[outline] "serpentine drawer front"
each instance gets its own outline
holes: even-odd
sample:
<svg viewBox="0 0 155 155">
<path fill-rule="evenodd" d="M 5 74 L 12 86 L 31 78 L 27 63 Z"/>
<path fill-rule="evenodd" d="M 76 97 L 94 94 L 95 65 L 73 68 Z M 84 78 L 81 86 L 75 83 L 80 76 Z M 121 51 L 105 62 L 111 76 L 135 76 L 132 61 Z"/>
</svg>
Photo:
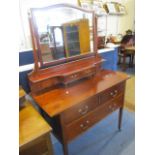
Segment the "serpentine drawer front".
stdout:
<svg viewBox="0 0 155 155">
<path fill-rule="evenodd" d="M 100 104 L 104 104 L 105 102 L 118 96 L 123 93 L 124 93 L 124 89 L 125 85 L 126 84 L 122 83 L 120 84 L 119 84 L 115 86 L 114 86 L 111 88 L 110 88 L 104 92 L 100 93 Z"/>
<path fill-rule="evenodd" d="M 123 105 L 123 95 L 119 96 L 109 102 L 106 102 L 106 103 L 99 106 L 94 110 L 90 112 L 86 115 L 76 120 L 71 123 L 70 123 L 65 126 L 66 130 L 67 138 L 68 141 L 71 140 L 88 129 L 96 123 L 102 119 L 109 114 L 116 110 Z"/>
<path fill-rule="evenodd" d="M 96 68 L 95 67 L 91 67 L 93 68 L 86 69 L 72 74 L 65 76 L 62 78 L 61 79 L 62 83 L 67 84 L 68 84 L 75 81 L 79 80 L 85 77 L 90 77 L 90 76 L 95 74 L 96 72 Z"/>
</svg>

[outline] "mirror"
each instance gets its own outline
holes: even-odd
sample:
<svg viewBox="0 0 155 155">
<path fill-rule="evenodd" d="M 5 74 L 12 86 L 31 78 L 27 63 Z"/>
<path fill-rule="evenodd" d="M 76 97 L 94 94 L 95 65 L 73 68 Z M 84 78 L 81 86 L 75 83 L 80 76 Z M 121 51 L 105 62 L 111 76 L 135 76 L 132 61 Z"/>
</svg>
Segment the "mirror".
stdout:
<svg viewBox="0 0 155 155">
<path fill-rule="evenodd" d="M 91 11 L 85 10 L 81 8 L 66 4 L 57 4 L 57 5 L 41 8 L 35 8 L 31 9 L 31 26 L 34 32 L 32 35 L 33 35 L 32 39 L 36 38 L 36 44 L 38 55 L 41 66 L 46 66 L 49 64 L 59 64 L 65 62 L 71 61 L 77 59 L 75 58 L 80 58 L 88 56 L 94 54 L 95 50 L 95 35 L 93 35 L 95 31 L 95 23 L 94 25 L 95 20 L 94 13 Z"/>
</svg>

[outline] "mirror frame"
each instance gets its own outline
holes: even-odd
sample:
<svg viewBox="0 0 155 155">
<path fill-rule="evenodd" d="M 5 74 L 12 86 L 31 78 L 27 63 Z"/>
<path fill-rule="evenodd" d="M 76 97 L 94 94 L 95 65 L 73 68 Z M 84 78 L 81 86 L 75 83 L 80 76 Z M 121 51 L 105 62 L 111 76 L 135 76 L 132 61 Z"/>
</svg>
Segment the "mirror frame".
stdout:
<svg viewBox="0 0 155 155">
<path fill-rule="evenodd" d="M 34 57 L 34 70 L 38 70 L 44 68 L 50 67 L 53 66 L 58 65 L 69 62 L 92 56 L 96 56 L 97 52 L 97 17 L 95 15 L 94 11 L 90 10 L 87 10 L 80 7 L 69 4 L 65 4 L 66 3 L 62 4 L 57 4 L 40 8 L 31 8 L 29 14 L 29 19 L 30 29 L 32 40 L 33 51 Z M 47 9 L 60 8 L 62 7 L 66 7 L 76 9 L 82 11 L 86 13 L 88 13 L 92 14 L 92 24 L 93 42 L 93 52 L 91 53 L 86 54 L 82 55 L 78 55 L 67 58 L 55 60 L 50 62 L 43 63 L 43 59 L 42 59 L 40 46 L 39 41 L 39 36 L 37 30 L 37 26 L 35 21 L 34 12 L 37 11 L 41 10 L 42 11 Z"/>
</svg>

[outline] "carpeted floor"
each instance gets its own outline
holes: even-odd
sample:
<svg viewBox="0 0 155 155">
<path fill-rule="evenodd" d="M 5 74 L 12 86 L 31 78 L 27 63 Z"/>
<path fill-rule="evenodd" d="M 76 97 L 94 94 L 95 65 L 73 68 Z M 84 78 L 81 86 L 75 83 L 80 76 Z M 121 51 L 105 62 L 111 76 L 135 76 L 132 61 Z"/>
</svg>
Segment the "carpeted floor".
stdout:
<svg viewBox="0 0 155 155">
<path fill-rule="evenodd" d="M 124 109 L 122 127 L 122 131 L 120 132 L 118 131 L 117 126 L 118 115 L 118 111 L 115 112 L 97 124 L 86 132 L 69 143 L 68 148 L 69 146 L 69 155 L 134 155 L 135 153 L 135 142 L 134 140 L 135 134 L 134 130 L 135 126 L 135 119 L 134 112 L 130 112 Z M 54 136 L 52 136 L 52 140 L 54 145 L 54 149 L 55 155 L 63 155 L 62 150 L 62 145 L 58 142 Z"/>
</svg>

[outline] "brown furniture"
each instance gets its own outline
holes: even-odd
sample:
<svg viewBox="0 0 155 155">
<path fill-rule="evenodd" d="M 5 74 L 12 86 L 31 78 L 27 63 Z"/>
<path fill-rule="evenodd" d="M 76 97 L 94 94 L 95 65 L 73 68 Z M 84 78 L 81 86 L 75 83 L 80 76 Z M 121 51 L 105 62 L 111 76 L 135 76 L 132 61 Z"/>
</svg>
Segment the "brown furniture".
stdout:
<svg viewBox="0 0 155 155">
<path fill-rule="evenodd" d="M 41 155 L 45 154 L 47 155 L 51 155 L 53 154 L 52 149 L 52 145 L 50 137 L 51 128 L 47 123 L 34 108 L 28 101 L 25 101 L 25 107 L 20 110 L 19 115 L 19 147 L 20 155 Z"/>
<path fill-rule="evenodd" d="M 123 105 L 124 100 L 125 82 L 128 77 L 126 74 L 118 72 L 108 71 L 105 70 L 101 71 L 102 58 L 98 55 L 97 50 L 96 23 L 96 19 L 94 13 L 71 5 L 61 4 L 38 9 L 32 9 L 31 11 L 30 22 L 32 37 L 32 41 L 34 50 L 35 66 L 34 70 L 29 76 L 29 81 L 31 89 L 31 94 L 33 98 L 39 106 L 43 111 L 44 118 L 52 125 L 54 133 L 60 141 L 62 143 L 65 155 L 68 155 L 68 150 L 67 145 L 70 140 L 72 140 L 81 134 L 114 111 L 119 109 L 119 121 L 118 128 L 121 129 L 121 124 Z M 69 19 L 73 20 L 72 16 L 79 12 L 79 14 L 75 16 L 76 21 L 82 11 L 82 16 L 79 20 L 85 19 L 89 16 L 88 20 L 91 19 L 88 24 L 90 34 L 90 51 L 83 54 L 68 57 L 64 59 L 58 60 L 53 60 L 49 63 L 42 61 L 42 57 L 37 47 L 40 47 L 39 38 L 39 27 L 40 26 L 36 27 L 37 24 L 35 16 L 38 10 L 40 14 L 43 10 L 43 16 L 46 10 L 50 10 L 51 16 L 47 18 L 51 19 L 53 8 L 54 12 L 59 11 L 59 16 L 62 12 L 62 17 L 66 20 L 65 16 L 69 15 Z M 56 18 L 56 12 L 53 17 Z M 66 22 L 62 21 L 61 25 Z M 88 39 L 86 34 L 86 38 Z"/>
<path fill-rule="evenodd" d="M 104 118 L 119 108 L 119 121 L 118 126 L 119 130 L 121 127 L 122 113 L 124 100 L 125 82 L 127 80 L 128 76 L 125 74 L 118 72 L 109 71 L 103 70 L 93 77 L 89 79 L 81 81 L 75 84 L 69 86 L 65 88 L 61 87 L 48 91 L 39 95 L 32 95 L 33 98 L 39 106 L 43 109 L 46 120 L 52 125 L 54 133 L 63 145 L 64 153 L 66 155 L 68 154 L 67 143 L 87 130 L 91 127 L 96 123 Z"/>
<path fill-rule="evenodd" d="M 133 46 L 131 46 L 124 48 L 122 52 L 120 48 L 119 57 L 119 64 L 121 60 L 120 61 L 121 57 L 123 59 L 122 62 L 122 70 L 125 71 L 126 69 L 126 59 L 128 56 L 130 60 L 129 61 L 129 66 L 132 67 L 133 67 L 134 63 L 135 51 L 135 47 Z"/>
</svg>

